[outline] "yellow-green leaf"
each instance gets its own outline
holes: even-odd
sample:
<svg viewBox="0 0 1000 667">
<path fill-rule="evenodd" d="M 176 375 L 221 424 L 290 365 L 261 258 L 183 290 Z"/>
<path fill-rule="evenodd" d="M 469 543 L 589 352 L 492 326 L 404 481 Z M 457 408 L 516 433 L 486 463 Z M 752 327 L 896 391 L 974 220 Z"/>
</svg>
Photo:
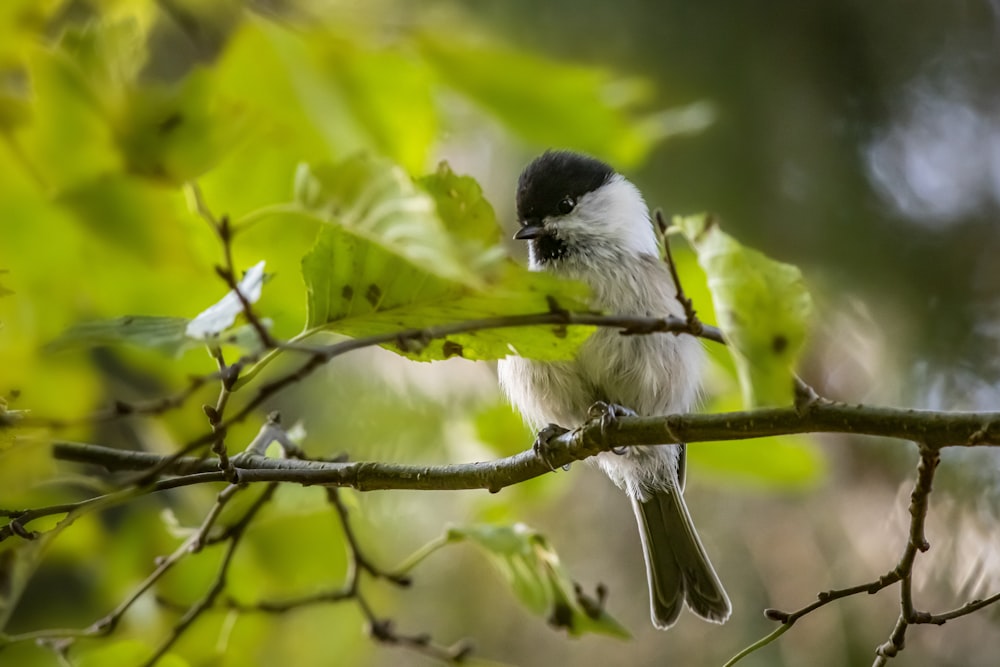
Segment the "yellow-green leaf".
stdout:
<svg viewBox="0 0 1000 667">
<path fill-rule="evenodd" d="M 605 611 L 602 604 L 584 593 L 582 589 L 568 574 L 555 551 L 543 535 L 523 524 L 507 525 L 473 524 L 449 528 L 448 541 L 470 540 L 482 548 L 524 605 L 534 613 L 546 616 L 550 624 L 575 636 L 590 633 L 604 634 L 622 638 L 630 637 L 627 630 Z"/>
<path fill-rule="evenodd" d="M 586 289 L 582 284 L 559 280 L 551 275 L 530 272 L 508 261 L 495 269 L 482 288 L 442 278 L 382 246 L 339 227 L 323 227 L 311 252 L 301 261 L 307 288 L 308 308 L 307 329 L 324 328 L 355 337 L 384 334 L 485 318 L 546 312 L 551 298 L 565 309 L 585 310 Z M 390 349 L 423 361 L 459 356 L 471 359 L 500 359 L 513 352 L 539 359 L 568 359 L 592 331 L 589 327 L 540 326 L 485 330 L 452 335 L 423 344 L 410 340 L 385 345 Z"/>
<path fill-rule="evenodd" d="M 470 264 L 488 264 L 501 250 L 501 232 L 493 208 L 485 198 L 478 182 L 470 176 L 455 174 L 446 162 L 441 162 L 435 172 L 417 181 L 418 185 L 433 197 L 436 206 L 437 214 L 451 238 L 459 246 L 459 250 Z"/>
<path fill-rule="evenodd" d="M 670 129 L 662 123 L 668 116 L 655 114 L 644 118 L 630 110 L 636 102 L 648 96 L 650 89 L 647 82 L 619 77 L 604 69 L 558 61 L 485 40 L 475 42 L 461 38 L 453 32 L 437 34 L 427 32 L 419 42 L 424 56 L 446 83 L 496 116 L 510 129 L 538 145 L 569 147 L 602 156 L 621 166 L 637 165 Z M 545 85 L 525 85 L 532 81 L 544 81 Z"/>
<path fill-rule="evenodd" d="M 468 283 L 474 282 L 475 278 L 465 265 L 436 213 L 434 199 L 418 188 L 402 169 L 387 160 L 361 155 L 336 164 L 301 165 L 296 176 L 296 193 L 298 203 L 322 220 L 346 229 L 353 234 L 383 246 L 426 272 L 442 278 Z"/>
<path fill-rule="evenodd" d="M 219 98 L 215 90 L 213 76 L 207 70 L 195 70 L 176 83 L 164 84 L 145 84 L 129 90 L 114 119 L 115 140 L 124 157 L 127 169 L 132 173 L 174 184 L 179 184 L 198 177 L 217 163 L 236 145 L 246 128 L 246 118 L 239 108 Z"/>
<path fill-rule="evenodd" d="M 716 220 L 708 215 L 677 217 L 674 221 L 697 251 L 700 265 L 706 273 L 718 322 L 726 337 L 738 371 L 745 404 L 749 406 L 786 405 L 793 402 L 793 370 L 805 342 L 812 309 L 812 301 L 798 268 L 771 259 L 759 252 L 745 247 L 721 230 Z"/>
<path fill-rule="evenodd" d="M 126 343 L 160 350 L 168 354 L 177 354 L 185 348 L 189 342 L 184 334 L 189 322 L 188 318 L 178 317 L 144 316 L 125 316 L 113 319 L 84 322 L 73 326 L 47 347 L 54 351 L 73 346 L 96 346 Z"/>
</svg>

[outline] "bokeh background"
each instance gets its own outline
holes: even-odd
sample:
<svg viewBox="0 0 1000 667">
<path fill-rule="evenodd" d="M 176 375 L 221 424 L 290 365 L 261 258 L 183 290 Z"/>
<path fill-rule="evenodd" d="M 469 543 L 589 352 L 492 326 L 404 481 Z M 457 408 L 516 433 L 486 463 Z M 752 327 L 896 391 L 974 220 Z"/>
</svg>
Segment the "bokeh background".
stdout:
<svg viewBox="0 0 1000 667">
<path fill-rule="evenodd" d="M 204 226 L 188 214 L 175 183 L 197 175 L 212 206 L 238 215 L 287 198 L 296 162 L 340 158 L 362 149 L 388 156 L 417 176 L 443 160 L 480 181 L 502 224 L 514 229 L 513 187 L 521 166 L 546 147 L 575 148 L 611 161 L 666 213 L 717 212 L 727 230 L 745 243 L 802 268 L 818 305 L 813 337 L 801 374 L 823 394 L 840 400 L 927 408 L 991 410 L 1000 405 L 1000 4 L 990 0 L 888 2 L 770 0 L 763 3 L 662 1 L 260 2 L 88 2 L 12 3 L 3 71 L 4 175 L 0 198 L 0 283 L 16 293 L 0 300 L 4 320 L 0 390 L 22 390 L 11 406 L 71 415 L 110 399 L 156 396 L 210 361 L 195 351 L 169 363 L 147 352 L 115 348 L 45 355 L 39 346 L 79 320 L 133 313 L 191 315 L 191 293 L 208 305 L 224 291 L 211 274 L 218 252 Z M 628 502 L 598 472 L 584 465 L 499 493 L 379 493 L 350 496 L 362 538 L 383 563 L 397 562 L 455 522 L 523 522 L 545 534 L 573 576 L 587 587 L 608 585 L 608 610 L 634 634 L 629 642 L 597 635 L 568 639 L 522 607 L 480 551 L 460 544 L 429 557 L 405 592 L 372 585 L 373 601 L 403 629 L 430 632 L 439 642 L 474 637 L 478 657 L 516 665 L 717 665 L 774 628 L 763 608 L 798 609 L 821 591 L 873 580 L 893 567 L 904 544 L 916 449 L 904 443 L 832 436 L 788 443 L 788 469 L 764 469 L 748 444 L 692 446 L 687 500 L 736 610 L 729 624 L 716 628 L 687 615 L 668 634 L 652 630 L 637 534 Z M 454 361 L 418 365 L 381 350 L 346 357 L 268 405 L 305 426 L 308 451 L 322 456 L 346 450 L 355 459 L 443 462 L 489 458 L 522 450 L 532 439 L 500 400 L 491 364 Z M 208 489 L 166 495 L 78 522 L 52 547 L 10 619 L 7 631 L 85 625 L 112 607 L 177 541 L 156 517 L 195 523 L 213 500 Z M 186 82 L 199 64 L 213 71 L 191 104 L 212 124 L 253 135 L 233 148 L 227 135 L 192 159 L 189 146 L 176 161 L 130 137 L 88 117 L 35 59 L 26 79 L 14 46 L 58 43 L 75 29 L 131 17 L 140 25 L 145 56 L 131 73 L 99 72 L 102 50 L 124 42 L 80 39 L 73 57 L 112 96 L 138 82 Z M 938 477 L 927 531 L 933 549 L 918 559 L 917 605 L 935 613 L 998 590 L 998 460 L 992 451 L 947 451 Z M 188 664 L 425 665 L 427 658 L 369 642 L 355 608 L 317 607 L 278 617 L 210 615 L 178 644 Z M 338 583 L 346 561 L 330 511 L 313 490 L 284 489 L 258 526 L 231 578 L 246 596 L 278 596 Z M 868 664 L 897 619 L 896 589 L 830 604 L 742 664 L 832 667 Z M 303 316 L 297 261 L 315 233 L 279 216 L 256 226 L 236 255 L 246 266 L 265 255 L 276 274 L 261 304 L 281 335 L 294 335 Z M 911 629 L 899 665 L 994 666 L 1000 633 L 994 609 L 946 625 Z M 42 483 L 73 472 L 45 460 L 44 449 L 4 445 L 4 506 L 83 494 L 90 481 L 52 491 Z M 204 427 L 197 414 L 82 429 L 79 439 L 162 451 Z M 165 631 L 174 618 L 149 598 L 128 617 L 119 636 L 141 640 Z M 160 591 L 174 599 L 193 599 L 213 570 L 208 555 L 185 566 Z M 735 383 L 722 362 L 709 374 L 706 410 L 738 408 Z M 0 665 L 55 665 L 50 652 L 20 644 L 0 652 Z M 679 260 L 699 310 L 711 321 L 710 302 L 693 260 L 681 247 Z M 98 641 L 79 645 L 76 664 L 103 664 Z M 229 123 L 227 99 L 253 110 Z"/>
</svg>

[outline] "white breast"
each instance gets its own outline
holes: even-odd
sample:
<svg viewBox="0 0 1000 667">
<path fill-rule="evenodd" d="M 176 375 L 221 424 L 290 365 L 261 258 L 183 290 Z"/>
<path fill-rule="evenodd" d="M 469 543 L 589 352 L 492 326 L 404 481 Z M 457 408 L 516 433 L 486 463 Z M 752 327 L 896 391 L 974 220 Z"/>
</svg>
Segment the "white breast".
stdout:
<svg viewBox="0 0 1000 667">
<path fill-rule="evenodd" d="M 539 429 L 550 423 L 572 428 L 586 421 L 588 408 L 598 400 L 623 405 L 646 417 L 688 411 L 697 399 L 704 354 L 700 342 L 690 335 L 656 334 L 623 337 L 617 329 L 604 328 L 597 331 L 585 342 L 574 361 L 553 363 L 537 362 L 514 357 L 501 361 L 498 367 L 501 386 L 510 400 L 533 428 Z M 669 272 L 659 259 L 651 255 L 633 256 L 599 263 L 611 267 L 607 272 L 594 271 L 593 257 L 568 258 L 560 264 L 558 272 L 588 283 L 593 289 L 593 306 L 608 313 L 647 316 L 683 315 Z M 676 480 L 680 448 L 671 447 L 633 448 L 626 457 L 603 453 L 597 461 L 615 483 L 637 497 L 645 497 L 645 488 L 663 486 L 663 480 Z"/>
</svg>

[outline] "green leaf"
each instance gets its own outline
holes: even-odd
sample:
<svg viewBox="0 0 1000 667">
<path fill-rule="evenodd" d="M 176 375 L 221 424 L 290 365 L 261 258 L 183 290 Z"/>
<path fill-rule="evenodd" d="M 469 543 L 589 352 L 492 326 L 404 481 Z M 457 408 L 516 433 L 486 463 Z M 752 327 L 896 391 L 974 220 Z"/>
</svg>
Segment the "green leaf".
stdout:
<svg viewBox="0 0 1000 667">
<path fill-rule="evenodd" d="M 475 282 L 475 278 L 464 263 L 435 212 L 434 199 L 418 188 L 402 169 L 387 160 L 361 155 L 336 164 L 301 165 L 295 179 L 295 190 L 299 204 L 322 220 L 350 230 L 353 234 L 379 244 L 423 270 L 438 277 L 469 283 Z"/>
<path fill-rule="evenodd" d="M 676 217 L 673 223 L 679 227 L 696 250 L 700 264 L 707 276 L 718 323 L 726 336 L 739 376 L 746 406 L 787 405 L 793 403 L 793 370 L 804 345 L 812 309 L 812 301 L 797 267 L 775 261 L 756 251 L 745 247 L 721 230 L 715 219 L 707 215 Z"/>
<path fill-rule="evenodd" d="M 411 170 L 426 169 L 428 153 L 438 135 L 438 121 L 431 78 L 427 67 L 410 53 L 380 44 L 375 47 L 355 37 L 336 39 L 328 33 L 318 36 L 317 74 L 320 78 L 318 86 L 338 93 L 327 98 L 327 103 L 340 111 L 346 122 L 339 127 L 337 145 L 355 144 L 354 149 L 373 149 Z M 345 137 L 350 128 L 355 136 Z"/>
<path fill-rule="evenodd" d="M 58 2 L 39 0 L 4 0 L 0 5 L 0 66 L 5 66 L 18 61 L 25 51 L 44 36 L 51 29 L 51 16 L 61 9 Z"/>
<path fill-rule="evenodd" d="M 617 77 L 603 69 L 557 61 L 488 41 L 472 42 L 451 33 L 425 33 L 418 42 L 424 56 L 446 83 L 496 116 L 510 129 L 538 145 L 574 148 L 604 157 L 621 166 L 635 165 L 643 160 L 655 143 L 671 132 L 671 116 L 656 114 L 643 118 L 629 111 L 634 103 L 649 96 L 650 88 L 647 82 Z M 544 81 L 546 85 L 527 85 L 533 81 Z"/>
<path fill-rule="evenodd" d="M 293 31 L 264 21 L 244 21 L 231 37 L 219 65 L 220 90 L 250 112 L 271 135 L 267 141 L 278 141 L 302 159 L 341 158 L 367 151 L 387 157 L 414 173 L 426 168 L 430 152 L 439 136 L 437 108 L 433 73 L 403 39 L 379 40 L 349 21 L 323 25 L 299 26 Z"/>
<path fill-rule="evenodd" d="M 71 347 L 109 345 L 125 343 L 157 350 L 175 356 L 190 348 L 206 341 L 236 345 L 250 349 L 260 345 L 259 337 L 254 329 L 248 325 L 232 328 L 244 308 L 235 291 L 231 290 L 217 302 L 193 318 L 150 316 L 128 316 L 82 323 L 73 326 L 47 346 L 51 352 Z M 247 270 L 238 285 L 241 292 L 251 305 L 259 299 L 265 279 L 263 260 Z M 228 330 L 228 335 L 221 337 Z"/>
<path fill-rule="evenodd" d="M 510 526 L 478 524 L 449 528 L 448 541 L 468 540 L 474 542 L 484 550 L 523 604 L 536 614 L 545 616 L 554 627 L 565 628 L 570 635 L 577 636 L 588 633 L 598 633 L 623 638 L 630 636 L 627 630 L 603 609 L 603 605 L 584 594 L 562 565 L 558 556 L 543 535 L 522 524 Z"/>
<path fill-rule="evenodd" d="M 219 99 L 215 91 L 212 73 L 206 70 L 195 70 L 178 82 L 169 84 L 145 84 L 129 90 L 114 119 L 115 139 L 129 172 L 173 184 L 180 184 L 200 176 L 222 159 L 238 142 L 246 131 L 246 117 L 237 107 Z"/>
<path fill-rule="evenodd" d="M 337 166 L 300 167 L 294 182 L 298 204 L 331 224 L 321 229 L 314 246 L 301 262 L 307 289 L 307 332 L 322 328 L 357 337 L 391 333 L 477 319 L 547 312 L 553 301 L 565 309 L 587 310 L 585 286 L 546 274 L 530 272 L 509 261 L 497 262 L 504 252 L 499 244 L 500 228 L 476 181 L 453 173 L 445 164 L 415 185 L 402 171 L 383 160 L 357 156 Z M 451 335 L 424 345 L 411 340 L 388 347 L 415 359 L 430 360 L 459 356 L 471 359 L 498 359 L 513 352 L 539 359 L 567 359 L 592 330 L 584 327 L 520 327 Z"/>
<path fill-rule="evenodd" d="M 123 15 L 113 18 L 107 14 L 96 17 L 90 21 L 69 23 L 60 36 L 58 50 L 66 55 L 87 81 L 101 97 L 107 98 L 133 84 L 147 61 L 147 34 L 148 16 L 142 16 L 145 12 L 133 3 L 133 7 L 126 10 Z"/>
<path fill-rule="evenodd" d="M 502 316 L 544 312 L 550 309 L 549 300 L 553 299 L 564 309 L 586 310 L 586 288 L 581 284 L 561 280 L 548 274 L 533 273 L 510 262 L 498 267 L 486 286 L 479 288 L 443 278 L 413 264 L 407 259 L 344 228 L 328 227 L 321 230 L 314 248 L 302 259 L 302 269 L 307 288 L 307 329 L 324 328 L 355 337 L 360 337 L 426 328 L 447 323 Z M 432 360 L 460 356 L 470 359 L 498 359 L 513 353 L 539 359 L 568 359 L 592 331 L 590 327 L 543 327 L 539 326 L 487 330 L 453 335 L 421 345 L 413 341 L 385 346 L 416 360 Z"/>
<path fill-rule="evenodd" d="M 470 244 L 480 252 L 498 246 L 501 241 L 501 229 L 497 222 L 493 208 L 485 198 L 478 182 L 470 176 L 454 174 L 447 162 L 441 162 L 435 172 L 417 181 L 418 185 L 434 198 L 437 214 L 451 237 Z"/>
<path fill-rule="evenodd" d="M 470 266 L 477 270 L 487 269 L 506 254 L 501 243 L 501 228 L 497 221 L 494 209 L 486 199 L 478 182 L 470 176 L 455 174 L 446 162 L 441 162 L 435 172 L 417 181 L 418 185 L 434 198 L 437 214 L 460 254 Z"/>
<path fill-rule="evenodd" d="M 112 132 L 109 126 L 106 105 L 80 70 L 66 53 L 48 49 L 36 48 L 29 51 L 28 70 L 34 102 L 32 122 L 22 129 L 19 137 L 23 142 L 25 153 L 32 157 L 33 169 L 43 175 L 45 183 L 56 192 L 89 181 L 102 174 L 117 171 L 120 166 L 120 157 L 115 149 Z"/>
<path fill-rule="evenodd" d="M 189 319 L 180 317 L 139 316 L 126 316 L 112 319 L 81 323 L 73 326 L 47 346 L 52 352 L 76 346 L 95 346 L 127 343 L 159 350 L 167 354 L 176 355 L 183 351 L 189 342 L 185 334 Z"/>
</svg>

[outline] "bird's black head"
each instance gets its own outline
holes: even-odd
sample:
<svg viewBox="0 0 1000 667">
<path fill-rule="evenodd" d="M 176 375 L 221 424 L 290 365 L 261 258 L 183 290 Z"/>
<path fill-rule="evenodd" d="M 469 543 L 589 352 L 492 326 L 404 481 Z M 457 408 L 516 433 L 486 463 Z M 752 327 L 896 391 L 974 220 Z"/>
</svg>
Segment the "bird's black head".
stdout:
<svg viewBox="0 0 1000 667">
<path fill-rule="evenodd" d="M 564 256 L 567 251 L 565 240 L 553 233 L 553 229 L 543 224 L 547 220 L 572 214 L 581 197 L 596 190 L 610 181 L 615 173 L 610 166 L 596 159 L 566 151 L 548 151 L 529 164 L 523 171 L 519 179 L 517 190 L 517 214 L 521 228 L 515 235 L 516 239 L 529 240 L 533 258 L 541 264 Z"/>
<path fill-rule="evenodd" d="M 609 165 L 590 157 L 566 151 L 548 151 L 529 164 L 523 171 L 519 179 L 517 194 L 517 214 L 522 225 L 538 222 L 549 216 L 568 214 L 582 195 L 595 190 L 609 181 L 615 172 Z"/>
</svg>

